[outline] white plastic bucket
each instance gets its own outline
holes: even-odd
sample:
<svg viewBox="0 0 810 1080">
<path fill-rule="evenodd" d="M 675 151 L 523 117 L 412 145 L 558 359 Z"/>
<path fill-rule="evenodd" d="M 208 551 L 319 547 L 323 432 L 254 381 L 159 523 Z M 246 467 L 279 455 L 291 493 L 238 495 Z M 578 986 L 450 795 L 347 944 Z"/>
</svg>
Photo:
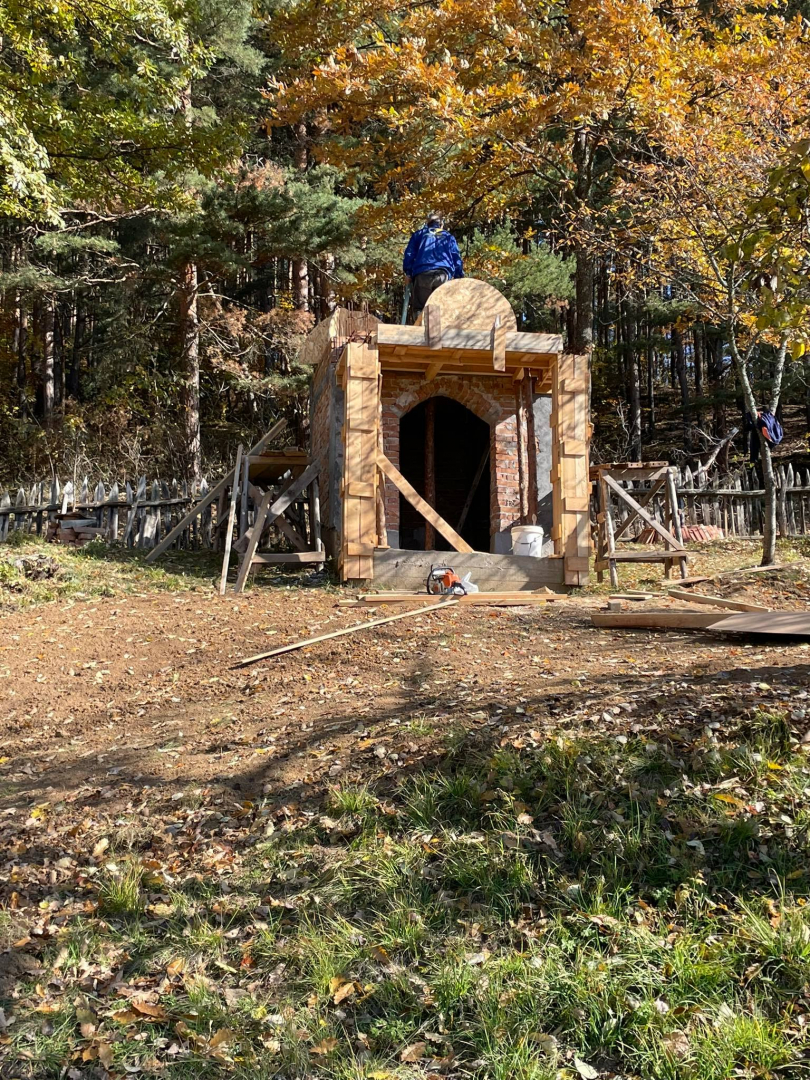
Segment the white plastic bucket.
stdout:
<svg viewBox="0 0 810 1080">
<path fill-rule="evenodd" d="M 543 528 L 539 526 L 516 526 L 511 529 L 512 545 L 512 554 L 521 556 L 542 557 L 544 533 Z"/>
</svg>

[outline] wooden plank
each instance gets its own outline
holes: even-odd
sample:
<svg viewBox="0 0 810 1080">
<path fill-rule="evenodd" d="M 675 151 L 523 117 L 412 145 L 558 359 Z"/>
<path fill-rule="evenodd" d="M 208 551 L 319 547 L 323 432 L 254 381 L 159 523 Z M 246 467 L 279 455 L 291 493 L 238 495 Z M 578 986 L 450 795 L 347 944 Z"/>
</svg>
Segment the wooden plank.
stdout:
<svg viewBox="0 0 810 1080">
<path fill-rule="evenodd" d="M 437 361 L 428 367 L 425 373 L 425 379 L 428 383 L 432 381 L 438 376 L 444 365 L 444 361 Z"/>
<path fill-rule="evenodd" d="M 728 618 L 717 613 L 711 613 L 684 611 L 639 611 L 617 612 L 592 612 L 591 617 L 593 625 L 600 628 L 625 629 L 664 629 L 675 630 L 680 629 L 695 630 L 706 629 Z"/>
<path fill-rule="evenodd" d="M 653 485 L 647 492 L 639 493 L 638 504 L 644 508 L 660 491 L 666 482 L 666 477 L 662 477 L 653 483 Z M 635 522 L 639 515 L 637 511 L 633 510 L 615 527 L 614 539 L 619 539 L 624 532 Z"/>
<path fill-rule="evenodd" d="M 531 592 L 527 592 L 523 594 L 503 595 L 489 593 L 471 594 L 454 598 L 463 606 L 490 606 L 513 607 L 536 606 L 560 601 L 565 602 L 565 598 L 559 596 L 541 595 Z M 340 601 L 339 606 L 363 607 L 367 608 L 382 605 L 397 605 L 412 604 L 420 600 L 431 600 L 424 594 L 412 594 L 407 597 L 388 599 L 385 593 L 373 598 L 365 598 L 353 601 Z M 443 602 L 446 598 L 437 595 L 433 602 L 438 603 Z"/>
<path fill-rule="evenodd" d="M 263 531 L 273 495 L 272 491 L 267 491 L 260 505 L 252 528 L 247 535 L 247 542 L 246 549 L 241 561 L 234 588 L 234 592 L 239 593 L 243 591 L 247 578 L 251 570 L 258 545 Z"/>
<path fill-rule="evenodd" d="M 204 498 L 194 506 L 168 534 L 147 556 L 145 562 L 150 563 L 156 560 L 202 511 L 216 499 L 232 482 L 234 474 L 232 469 Z M 283 432 L 287 426 L 286 420 L 281 420 L 254 445 L 247 453 L 248 457 L 258 454 L 265 446 Z"/>
<path fill-rule="evenodd" d="M 308 544 L 291 522 L 283 515 L 283 514 L 276 518 L 274 523 L 279 530 L 287 539 L 292 545 L 297 552 L 308 551 Z"/>
<path fill-rule="evenodd" d="M 324 551 L 303 551 L 291 553 L 278 553 L 270 552 L 256 553 L 253 558 L 253 565 L 298 565 L 323 563 L 326 558 Z"/>
<path fill-rule="evenodd" d="M 744 612 L 767 612 L 773 609 L 764 606 L 744 601 L 694 593 L 689 590 L 681 588 L 668 589 L 668 595 L 676 599 L 685 600 L 693 603 Z"/>
<path fill-rule="evenodd" d="M 564 568 L 562 559 L 542 558 L 474 552 L 470 554 L 416 551 L 391 548 L 384 551 L 378 550 L 374 557 L 374 585 L 392 587 L 398 591 L 421 591 L 425 589 L 426 579 L 433 565 L 450 563 L 461 578 L 471 573 L 471 579 L 482 591 L 493 592 L 516 591 L 532 591 L 545 586 L 557 592 L 564 592 Z"/>
<path fill-rule="evenodd" d="M 683 552 L 683 547 L 671 533 L 645 510 L 633 497 L 614 480 L 611 474 L 603 471 L 601 478 L 619 497 L 623 501 L 635 511 L 636 515 L 640 517 L 661 536 L 673 552 Z"/>
<path fill-rule="evenodd" d="M 444 538 L 456 551 L 464 553 L 472 553 L 473 549 L 420 495 L 383 453 L 379 451 L 377 460 L 378 466 L 386 476 L 415 508 Z"/>
<path fill-rule="evenodd" d="M 725 633 L 729 632 L 773 635 L 793 637 L 810 637 L 810 612 L 783 612 L 776 611 L 762 614 L 742 614 L 727 616 L 712 625 L 712 631 Z"/>
<path fill-rule="evenodd" d="M 224 596 L 226 590 L 231 551 L 233 540 L 233 531 L 235 523 L 237 503 L 239 488 L 239 479 L 241 475 L 241 464 L 243 453 L 243 445 L 239 443 L 231 488 L 231 496 L 226 533 L 224 540 L 224 551 L 219 593 Z"/>
<path fill-rule="evenodd" d="M 442 604 L 428 606 L 359 624 L 316 637 L 296 642 L 247 659 L 234 666 L 237 668 L 242 668 L 272 657 L 343 636 L 350 635 L 399 620 L 423 614 L 429 614 L 458 605 L 458 599 L 446 599 Z"/>
<path fill-rule="evenodd" d="M 552 358 L 562 352 L 562 335 L 512 332 L 503 318 L 502 323 L 505 330 L 505 349 L 507 353 L 526 354 Z M 492 353 L 492 318 L 487 329 L 463 329 L 451 327 L 444 318 L 442 333 L 442 345 L 444 353 L 455 350 Z M 385 347 L 419 348 L 425 346 L 425 332 L 422 326 L 402 326 L 391 324 L 380 324 L 377 329 L 377 343 L 382 355 Z"/>
</svg>

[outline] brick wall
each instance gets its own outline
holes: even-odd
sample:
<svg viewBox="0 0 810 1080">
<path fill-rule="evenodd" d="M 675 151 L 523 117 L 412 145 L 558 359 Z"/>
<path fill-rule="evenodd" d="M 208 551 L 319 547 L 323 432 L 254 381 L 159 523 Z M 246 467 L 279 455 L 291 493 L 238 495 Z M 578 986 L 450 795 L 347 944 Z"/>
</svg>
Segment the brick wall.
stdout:
<svg viewBox="0 0 810 1080">
<path fill-rule="evenodd" d="M 399 422 L 403 415 L 432 396 L 447 396 L 461 403 L 491 427 L 491 456 L 490 517 L 491 551 L 510 551 L 509 528 L 519 520 L 520 504 L 514 388 L 511 381 L 477 376 L 440 376 L 428 384 L 420 375 L 385 372 L 382 381 L 382 421 L 385 453 L 395 465 L 399 466 Z M 398 491 L 390 482 L 386 482 L 385 496 L 386 520 L 390 544 L 398 545 L 400 499 Z"/>
</svg>

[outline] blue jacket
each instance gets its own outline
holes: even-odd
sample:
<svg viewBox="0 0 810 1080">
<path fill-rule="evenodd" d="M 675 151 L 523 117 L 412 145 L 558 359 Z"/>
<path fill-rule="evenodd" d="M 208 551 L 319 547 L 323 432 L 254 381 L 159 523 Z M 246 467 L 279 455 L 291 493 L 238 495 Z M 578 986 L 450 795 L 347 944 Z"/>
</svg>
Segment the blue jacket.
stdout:
<svg viewBox="0 0 810 1080">
<path fill-rule="evenodd" d="M 403 272 L 413 279 L 419 274 L 441 270 L 445 270 L 454 278 L 462 278 L 464 274 L 462 258 L 456 241 L 452 234 L 441 229 L 430 229 L 426 226 L 413 234 L 406 249 L 403 262 Z"/>
</svg>

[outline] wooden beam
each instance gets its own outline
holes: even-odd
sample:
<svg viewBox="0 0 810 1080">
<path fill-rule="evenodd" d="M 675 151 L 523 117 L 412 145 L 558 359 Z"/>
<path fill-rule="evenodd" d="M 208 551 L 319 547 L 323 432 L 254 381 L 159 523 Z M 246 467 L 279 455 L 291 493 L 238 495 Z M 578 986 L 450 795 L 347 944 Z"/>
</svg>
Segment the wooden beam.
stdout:
<svg viewBox="0 0 810 1080">
<path fill-rule="evenodd" d="M 643 493 L 638 500 L 639 505 L 645 507 L 654 497 L 659 492 L 666 482 L 666 478 L 663 477 L 654 483 L 652 488 L 648 491 Z M 614 539 L 618 540 L 621 536 L 639 516 L 637 510 L 632 510 L 615 529 L 614 535 Z"/>
<path fill-rule="evenodd" d="M 253 558 L 253 565 L 301 565 L 322 563 L 327 559 L 324 551 L 303 551 L 291 553 L 278 553 L 268 552 L 255 554 Z"/>
<path fill-rule="evenodd" d="M 399 620 L 423 614 L 430 614 L 457 605 L 458 601 L 454 599 L 448 599 L 439 604 L 420 608 L 407 612 L 403 612 L 384 618 L 358 624 L 316 637 L 296 642 L 249 658 L 239 663 L 234 667 L 241 668 L 275 656 L 339 637 L 353 634 Z"/>
<path fill-rule="evenodd" d="M 233 537 L 233 530 L 235 522 L 239 484 L 241 473 L 241 464 L 243 453 L 243 447 L 241 442 L 238 446 L 236 461 L 233 474 L 234 478 L 231 487 L 231 497 L 227 523 L 227 529 L 224 541 L 224 551 L 219 593 L 224 596 L 227 585 L 227 580 Z"/>
<path fill-rule="evenodd" d="M 617 483 L 609 473 L 603 471 L 601 479 L 629 506 L 650 526 L 663 538 L 673 552 L 684 551 L 682 543 L 680 545 L 674 535 L 655 519 L 624 489 Z"/>
<path fill-rule="evenodd" d="M 236 582 L 234 588 L 234 592 L 238 593 L 242 592 L 253 564 L 253 560 L 263 531 L 273 495 L 272 491 L 268 491 L 263 498 L 258 510 L 253 526 L 247 536 L 247 545 L 240 564 Z"/>
<path fill-rule="evenodd" d="M 425 403 L 425 438 L 424 461 L 424 492 L 426 501 L 433 507 L 436 501 L 436 472 L 435 449 L 435 412 L 436 398 L 430 398 Z M 435 546 L 435 531 L 434 526 L 426 520 L 425 533 L 425 550 L 432 550 Z"/>
<path fill-rule="evenodd" d="M 232 469 L 200 502 L 195 505 L 167 535 L 162 542 L 153 549 L 146 558 L 145 562 L 150 563 L 156 560 L 200 513 L 217 498 L 233 481 L 234 473 Z M 270 442 L 285 430 L 287 425 L 286 420 L 281 420 L 254 445 L 247 453 L 248 457 L 256 455 Z"/>
<path fill-rule="evenodd" d="M 383 453 L 379 451 L 377 461 L 379 467 L 385 475 L 417 510 L 451 545 L 455 550 L 464 553 L 472 553 L 474 549 L 424 500 L 400 472 Z"/>
<path fill-rule="evenodd" d="M 282 514 L 276 518 L 274 523 L 279 530 L 289 541 L 297 552 L 307 551 L 308 547 L 307 543 L 291 522 Z"/>
<path fill-rule="evenodd" d="M 506 331 L 505 348 L 507 353 L 520 354 L 529 354 L 534 357 L 555 358 L 563 351 L 562 335 L 512 332 L 504 325 Z M 442 331 L 442 347 L 445 351 L 455 349 L 492 353 L 492 331 L 446 327 Z M 377 328 L 377 343 L 380 349 L 399 347 L 425 347 L 425 327 L 388 324 L 380 324 Z"/>
<path fill-rule="evenodd" d="M 430 382 L 434 380 L 440 372 L 444 366 L 444 361 L 437 361 L 428 367 L 425 373 L 425 381 Z"/>
<path fill-rule="evenodd" d="M 694 593 L 689 590 L 681 588 L 668 589 L 668 595 L 676 599 L 684 600 L 693 603 L 744 612 L 767 612 L 772 610 L 764 606 L 748 602 Z"/>
</svg>

